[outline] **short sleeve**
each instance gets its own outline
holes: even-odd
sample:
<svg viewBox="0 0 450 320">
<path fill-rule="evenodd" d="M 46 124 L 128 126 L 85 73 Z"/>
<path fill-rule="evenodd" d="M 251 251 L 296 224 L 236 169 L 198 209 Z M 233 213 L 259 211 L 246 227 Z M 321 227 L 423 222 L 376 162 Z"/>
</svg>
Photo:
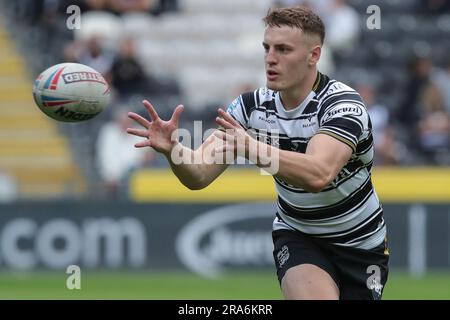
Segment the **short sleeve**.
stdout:
<svg viewBox="0 0 450 320">
<path fill-rule="evenodd" d="M 320 125 L 318 133 L 327 134 L 337 139 L 350 146 L 354 152 L 362 134 L 362 133 L 368 129 L 368 114 L 366 109 L 364 106 L 354 103 L 347 103 L 343 102 L 337 104 L 325 111 L 325 112 L 320 121 Z"/>
<path fill-rule="evenodd" d="M 226 111 L 228 113 L 237 121 L 238 121 L 241 126 L 246 129 L 248 129 L 248 122 L 246 121 L 246 117 L 244 107 L 241 96 L 239 96 L 229 105 Z"/>
</svg>

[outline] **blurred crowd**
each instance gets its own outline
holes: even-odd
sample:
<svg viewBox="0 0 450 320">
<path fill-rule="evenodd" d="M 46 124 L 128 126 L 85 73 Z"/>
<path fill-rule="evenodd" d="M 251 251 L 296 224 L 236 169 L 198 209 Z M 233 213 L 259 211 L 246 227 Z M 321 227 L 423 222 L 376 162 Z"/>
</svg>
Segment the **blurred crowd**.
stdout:
<svg viewBox="0 0 450 320">
<path fill-rule="evenodd" d="M 396 29 L 392 27 L 394 35 L 389 40 L 383 39 L 383 35 L 389 35 L 389 26 L 401 19 L 412 34 L 414 26 L 410 19 L 419 16 L 432 24 L 424 40 L 432 39 L 439 30 L 450 31 L 450 27 L 445 22 L 438 28 L 436 17 L 449 15 L 450 2 L 443 0 L 419 0 L 393 1 L 388 8 L 392 8 L 392 12 L 381 12 L 389 17 L 381 30 L 369 31 L 365 28 L 366 11 L 361 9 L 372 3 L 362 0 L 303 0 L 273 0 L 272 6 L 305 5 L 312 7 L 323 19 L 327 29 L 326 41 L 319 70 L 348 83 L 360 92 L 370 113 L 374 132 L 376 154 L 375 165 L 450 165 L 450 51 L 443 49 L 439 59 L 435 59 L 433 43 L 428 43 L 428 50 L 424 50 L 424 41 L 412 43 L 415 49 L 417 43 L 421 49 L 408 51 L 407 43 L 397 50 L 394 42 Z M 164 166 L 165 162 L 150 150 L 143 152 L 132 148 L 135 141 L 123 129 L 130 125 L 125 110 L 139 110 L 142 97 L 165 102 L 168 98 L 181 104 L 184 94 L 178 79 L 168 75 L 162 79 L 160 74 L 154 74 L 143 62 L 136 50 L 136 37 L 124 34 L 117 43 L 107 43 L 100 37 L 93 34 L 85 38 L 74 37 L 74 33 L 54 26 L 67 15 L 65 11 L 68 5 L 79 5 L 83 13 L 90 11 L 103 11 L 119 16 L 132 12 L 139 12 L 153 19 L 169 14 L 174 15 L 183 14 L 182 0 L 23 0 L 12 4 L 15 14 L 27 22 L 17 22 L 39 27 L 32 32 L 39 32 L 47 45 L 40 47 L 48 65 L 63 61 L 86 64 L 101 72 L 113 87 L 114 103 L 100 120 L 80 126 L 81 130 L 89 129 L 90 134 L 95 136 L 92 148 L 93 165 L 106 187 L 107 194 L 113 195 L 119 193 L 132 169 L 147 166 Z M 217 105 L 208 104 L 191 112 L 187 109 L 183 115 L 187 128 L 193 119 L 202 120 L 211 125 L 217 106 L 227 105 L 230 101 L 217 101 Z M 233 93 L 252 87 L 255 83 L 236 86 Z M 174 106 L 167 102 L 162 113 L 168 116 Z M 402 50 L 404 54 L 396 61 L 396 54 Z M 366 75 L 358 76 L 361 69 L 366 71 Z M 401 80 L 392 83 L 389 77 Z M 49 52 L 46 48 L 60 48 Z M 38 70 L 43 65 L 35 65 Z M 435 40 L 440 44 L 438 35 Z M 361 68 L 356 69 L 358 62 Z"/>
</svg>

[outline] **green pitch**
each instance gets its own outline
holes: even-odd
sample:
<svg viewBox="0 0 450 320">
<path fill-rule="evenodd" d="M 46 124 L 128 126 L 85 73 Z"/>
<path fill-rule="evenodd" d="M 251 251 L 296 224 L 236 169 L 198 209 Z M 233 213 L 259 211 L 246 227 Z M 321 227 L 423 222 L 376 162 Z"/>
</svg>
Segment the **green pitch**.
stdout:
<svg viewBox="0 0 450 320">
<path fill-rule="evenodd" d="M 282 299 L 281 293 L 275 275 L 271 273 L 243 273 L 231 274 L 215 280 L 208 280 L 189 273 L 151 272 L 102 272 L 95 272 L 82 271 L 81 278 L 81 290 L 67 290 L 66 281 L 68 275 L 63 272 L 59 273 L 0 273 L 0 299 L 162 299 L 254 299 Z M 409 277 L 406 273 L 396 272 L 391 272 L 389 281 L 385 290 L 384 299 L 450 299 L 450 272 L 431 273 L 422 278 L 416 279 Z"/>
</svg>

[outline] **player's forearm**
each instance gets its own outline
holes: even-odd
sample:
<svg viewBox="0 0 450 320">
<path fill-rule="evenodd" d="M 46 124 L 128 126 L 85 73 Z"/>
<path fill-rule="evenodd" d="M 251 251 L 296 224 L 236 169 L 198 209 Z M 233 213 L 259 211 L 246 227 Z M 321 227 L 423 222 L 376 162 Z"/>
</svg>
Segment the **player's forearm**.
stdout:
<svg viewBox="0 0 450 320">
<path fill-rule="evenodd" d="M 164 154 L 166 157 L 170 165 L 172 170 L 177 177 L 183 185 L 192 190 L 197 190 L 201 189 L 205 187 L 205 173 L 202 169 L 201 163 L 198 162 L 197 157 L 194 150 L 190 149 L 179 144 L 174 147 L 170 153 Z"/>
<path fill-rule="evenodd" d="M 250 150 L 249 157 L 253 157 L 253 159 L 258 159 L 257 165 L 262 168 L 270 168 L 269 172 L 287 183 L 296 187 L 304 189 L 309 192 L 319 192 L 329 184 L 334 178 L 330 169 L 321 161 L 311 155 L 298 153 L 290 151 L 282 150 L 272 146 L 258 142 L 258 146 L 257 150 Z"/>
<path fill-rule="evenodd" d="M 313 193 L 319 192 L 327 186 L 335 178 L 332 176 L 332 172 L 322 161 L 311 155 L 298 153 L 284 150 L 280 150 L 279 172 L 276 176 L 286 182 L 294 186 L 302 188 Z"/>
</svg>

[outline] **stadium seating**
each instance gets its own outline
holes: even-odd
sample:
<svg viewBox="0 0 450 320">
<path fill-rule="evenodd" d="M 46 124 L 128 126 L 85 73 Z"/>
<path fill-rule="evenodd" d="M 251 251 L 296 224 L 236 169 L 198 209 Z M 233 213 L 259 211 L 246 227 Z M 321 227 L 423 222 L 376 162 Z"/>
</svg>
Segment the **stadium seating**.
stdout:
<svg viewBox="0 0 450 320">
<path fill-rule="evenodd" d="M 245 89 L 264 85 L 264 70 L 262 45 L 263 27 L 262 19 L 272 0 L 222 0 L 218 1 L 200 0 L 184 0 L 179 3 L 179 11 L 166 13 L 156 16 L 145 13 L 126 13 L 119 16 L 107 12 L 90 11 L 82 15 L 83 28 L 74 33 L 75 39 L 85 39 L 94 33 L 102 35 L 106 41 L 107 50 L 116 50 L 121 35 L 131 36 L 136 41 L 137 55 L 147 72 L 158 79 L 176 79 L 180 84 L 183 93 L 180 97 L 174 89 L 170 95 L 151 97 L 162 117 L 168 117 L 176 104 L 181 103 L 185 104 L 184 120 L 212 120 L 216 107 L 226 105 Z M 360 13 L 361 34 L 357 45 L 349 52 L 334 55 L 336 69 L 329 74 L 353 86 L 368 82 L 375 85 L 381 93 L 379 99 L 394 114 L 402 101 L 407 80 L 406 64 L 413 55 L 431 55 L 436 66 L 442 66 L 449 57 L 450 47 L 450 18 L 448 14 L 434 16 L 418 12 L 416 0 L 375 1 L 371 0 L 351 0 L 347 2 Z M 40 154 L 40 160 L 32 161 L 34 166 L 41 162 L 54 169 L 60 182 L 53 184 L 45 182 L 49 189 L 67 190 L 67 184 L 81 186 L 72 170 L 75 161 L 90 178 L 90 183 L 95 185 L 95 169 L 92 165 L 95 154 L 95 138 L 99 128 L 109 114 L 95 122 L 73 126 L 64 126 L 64 131 L 70 139 L 70 147 L 75 151 L 73 156 L 67 151 L 69 143 L 62 135 L 54 134 L 58 129 L 38 113 L 21 107 L 25 103 L 30 104 L 31 75 L 24 73 L 21 59 L 11 51 L 0 58 L 1 83 L 0 100 L 15 108 L 1 108 L 0 155 L 0 168 L 7 168 L 18 153 Z M 42 44 L 49 37 L 38 27 L 23 26 L 15 22 L 23 32 L 18 32 L 20 41 L 27 44 L 34 56 L 29 56 L 27 62 L 35 74 L 44 67 L 60 61 L 64 41 L 69 41 L 63 31 L 50 34 L 59 40 L 44 50 Z M 371 30 L 366 27 L 366 8 L 371 5 L 378 5 L 381 9 L 381 30 Z M 20 181 L 38 180 L 39 174 L 47 180 L 52 176 L 40 166 L 32 175 L 23 170 L 16 173 Z M 134 108 L 140 108 L 141 96 L 133 96 L 129 104 Z M 424 164 L 423 159 L 418 156 L 404 164 Z M 30 182 L 23 190 L 42 190 L 41 186 L 34 185 Z M 0 43 L 3 50 L 10 45 L 3 34 Z M 29 142 L 20 146 L 15 142 L 21 139 Z M 6 128 L 19 128 L 11 134 Z M 409 139 L 400 132 L 398 139 Z M 47 155 L 53 155 L 49 163 Z"/>
<path fill-rule="evenodd" d="M 18 185 L 18 197 L 23 198 L 62 197 L 68 192 L 75 195 L 83 193 L 84 188 L 84 182 L 78 173 L 71 154 L 68 142 L 64 135 L 59 134 L 56 125 L 34 106 L 31 93 L 32 84 L 30 75 L 4 29 L 0 26 L 0 81 L 0 171 L 4 171 L 14 177 Z"/>
</svg>

